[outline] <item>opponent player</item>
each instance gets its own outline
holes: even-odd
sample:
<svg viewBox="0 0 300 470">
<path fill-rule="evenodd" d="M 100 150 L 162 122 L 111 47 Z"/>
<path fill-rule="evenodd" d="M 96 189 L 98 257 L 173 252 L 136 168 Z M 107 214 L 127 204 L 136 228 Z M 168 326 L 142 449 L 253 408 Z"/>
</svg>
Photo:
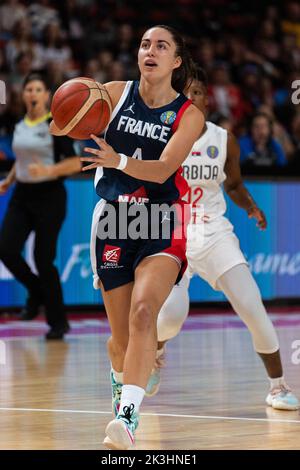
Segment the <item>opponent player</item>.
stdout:
<svg viewBox="0 0 300 470">
<path fill-rule="evenodd" d="M 138 54 L 138 63 L 141 74 L 140 81 L 126 82 L 111 82 L 106 85 L 114 108 L 105 136 L 105 140 L 92 136 L 101 149 L 86 148 L 94 156 L 81 159 L 93 163 L 84 169 L 97 168 L 95 180 L 96 191 L 101 198 L 94 211 L 91 240 L 91 254 L 94 273 L 94 286 L 101 288 L 112 334 L 108 342 L 108 350 L 112 366 L 111 377 L 114 397 L 122 391 L 119 406 L 114 408 L 118 416 L 107 425 L 105 443 L 108 447 L 127 448 L 133 445 L 135 430 L 138 424 L 139 409 L 155 359 L 157 340 L 157 315 L 173 286 L 185 270 L 186 260 L 186 241 L 184 233 L 184 208 L 188 206 L 181 200 L 189 188 L 179 169 L 202 130 L 204 123 L 204 116 L 182 93 L 188 83 L 192 70 L 192 62 L 181 37 L 175 30 L 166 26 L 157 26 L 146 31 L 142 38 Z M 143 230 L 150 219 L 154 206 L 163 204 L 164 208 L 159 217 L 151 221 L 145 238 L 136 238 L 136 233 L 127 233 L 123 239 L 120 234 L 126 228 L 121 217 L 135 223 L 133 214 L 138 208 L 142 214 L 141 225 Z M 165 225 L 169 225 L 170 230 L 168 235 L 160 233 Z M 116 223 L 106 239 L 103 227 L 107 224 L 106 235 Z M 152 238 L 152 228 L 156 233 Z M 113 220 L 115 213 L 118 219 Z"/>
<path fill-rule="evenodd" d="M 183 174 L 191 187 L 188 194 L 193 212 L 188 232 L 187 255 L 189 265 L 187 273 L 179 284 L 174 287 L 158 316 L 158 348 L 156 366 L 153 370 L 146 389 L 146 395 L 151 396 L 157 393 L 160 381 L 160 372 L 165 342 L 178 334 L 188 313 L 189 307 L 188 287 L 190 278 L 195 272 L 208 282 L 214 289 L 223 291 L 234 309 L 247 326 L 252 336 L 254 347 L 262 359 L 270 380 L 270 390 L 266 400 L 267 404 L 277 409 L 292 410 L 299 408 L 299 401 L 291 392 L 284 379 L 277 335 L 264 307 L 259 290 L 252 276 L 246 261 L 239 247 L 239 242 L 233 231 L 233 226 L 225 216 L 226 206 L 221 186 L 223 182 L 225 190 L 234 203 L 245 210 L 250 218 L 255 218 L 260 229 L 264 230 L 267 224 L 265 216 L 243 184 L 240 172 L 239 157 L 240 153 L 238 143 L 232 134 L 210 122 L 206 122 L 202 135 L 195 143 L 183 166 Z M 205 114 L 208 106 L 207 81 L 204 71 L 197 67 L 197 72 L 187 94 L 194 104 Z"/>
</svg>

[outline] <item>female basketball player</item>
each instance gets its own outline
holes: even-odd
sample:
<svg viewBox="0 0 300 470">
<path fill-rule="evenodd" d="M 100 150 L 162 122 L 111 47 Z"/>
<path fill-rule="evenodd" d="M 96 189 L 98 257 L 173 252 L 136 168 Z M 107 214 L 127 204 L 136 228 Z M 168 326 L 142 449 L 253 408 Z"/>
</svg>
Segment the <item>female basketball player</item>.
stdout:
<svg viewBox="0 0 300 470">
<path fill-rule="evenodd" d="M 184 205 L 182 198 L 189 188 L 181 175 L 179 169 L 202 130 L 204 122 L 203 114 L 182 94 L 192 70 L 192 62 L 184 45 L 183 39 L 171 27 L 158 26 L 150 29 L 143 35 L 138 54 L 138 63 L 141 75 L 139 82 L 113 82 L 106 84 L 114 109 L 105 136 L 105 140 L 92 136 L 101 149 L 86 148 L 94 157 L 86 157 L 81 160 L 93 163 L 84 169 L 98 167 L 95 180 L 96 190 L 101 198 L 95 209 L 92 228 L 91 253 L 96 287 L 100 284 L 112 333 L 108 343 L 108 350 L 112 365 L 113 407 L 117 417 L 107 425 L 105 444 L 109 447 L 127 448 L 134 444 L 134 433 L 138 423 L 138 412 L 155 359 L 157 340 L 157 315 L 173 286 L 185 269 L 185 236 L 177 236 L 184 224 Z M 136 239 L 134 234 L 129 233 L 124 237 L 112 234 L 105 239 L 103 226 L 112 222 L 113 214 L 117 215 L 117 231 L 125 229 L 122 220 L 125 205 L 127 220 L 134 221 L 132 214 L 138 208 L 144 215 L 141 224 L 144 228 L 155 205 L 164 203 L 165 208 L 159 220 L 152 218 L 150 228 L 161 229 L 169 223 L 171 230 L 167 237 L 161 234 L 156 238 L 149 233 L 144 239 Z M 121 401 L 118 400 L 123 383 Z M 177 212 L 173 212 L 174 204 Z"/>
<path fill-rule="evenodd" d="M 266 219 L 243 184 L 240 172 L 238 143 L 233 135 L 210 122 L 206 122 L 202 135 L 195 143 L 183 166 L 183 174 L 190 185 L 189 200 L 192 205 L 192 218 L 188 229 L 187 256 L 189 265 L 188 272 L 179 284 L 174 287 L 158 316 L 158 341 L 157 365 L 152 372 L 146 391 L 147 396 L 153 396 L 158 390 L 160 378 L 159 369 L 165 341 L 175 336 L 180 330 L 189 310 L 188 286 L 190 277 L 196 273 L 208 282 L 214 289 L 223 291 L 234 309 L 250 330 L 255 349 L 262 359 L 270 380 L 271 388 L 266 400 L 267 404 L 277 409 L 296 410 L 300 404 L 284 381 L 277 335 L 264 307 L 259 290 L 251 274 L 246 261 L 239 247 L 239 242 L 233 231 L 233 225 L 223 216 L 226 207 L 221 185 L 224 181 L 224 189 L 232 200 L 240 207 L 246 210 L 249 217 L 257 219 L 257 226 L 264 231 L 266 227 Z M 208 103 L 206 76 L 202 69 L 198 69 L 187 95 L 205 115 Z"/>
</svg>

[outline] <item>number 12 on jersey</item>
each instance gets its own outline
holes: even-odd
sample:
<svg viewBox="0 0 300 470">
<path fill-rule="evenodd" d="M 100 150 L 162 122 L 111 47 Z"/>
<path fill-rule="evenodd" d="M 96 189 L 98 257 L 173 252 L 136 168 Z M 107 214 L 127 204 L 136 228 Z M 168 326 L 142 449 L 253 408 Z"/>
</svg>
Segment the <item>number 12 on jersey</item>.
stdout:
<svg viewBox="0 0 300 470">
<path fill-rule="evenodd" d="M 194 224 L 198 223 L 205 222 L 204 208 L 199 202 L 203 196 L 203 189 L 199 186 L 192 186 L 194 187 L 189 187 L 189 191 L 185 194 L 184 199 L 187 202 L 191 205 L 192 211 L 191 223 Z"/>
</svg>

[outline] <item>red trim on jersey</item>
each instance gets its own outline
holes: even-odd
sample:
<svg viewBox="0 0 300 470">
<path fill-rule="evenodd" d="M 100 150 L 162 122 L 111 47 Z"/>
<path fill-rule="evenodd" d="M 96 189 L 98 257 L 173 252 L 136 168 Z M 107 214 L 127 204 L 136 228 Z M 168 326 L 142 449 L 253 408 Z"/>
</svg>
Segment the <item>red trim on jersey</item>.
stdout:
<svg viewBox="0 0 300 470">
<path fill-rule="evenodd" d="M 171 129 L 173 134 L 177 129 L 179 124 L 179 123 L 182 117 L 182 116 L 187 108 L 192 104 L 192 101 L 188 99 L 181 107 L 177 113 L 176 119 L 175 120 L 173 124 Z"/>
<path fill-rule="evenodd" d="M 174 182 L 177 189 L 179 193 L 179 197 L 180 199 L 188 192 L 189 188 L 187 181 L 183 178 L 182 173 L 183 169 L 180 166 L 176 173 Z M 192 100 L 187 100 L 181 107 L 178 112 L 175 120 L 171 128 L 173 133 L 177 130 L 180 121 L 184 113 L 188 107 L 192 104 Z"/>
<path fill-rule="evenodd" d="M 189 190 L 189 186 L 187 182 L 183 176 L 182 177 L 183 168 L 181 167 L 179 167 L 175 175 L 174 183 L 179 193 L 179 198 L 182 199 Z"/>
<path fill-rule="evenodd" d="M 146 190 L 144 186 L 142 186 L 135 191 L 129 194 L 122 194 L 118 196 L 117 202 L 131 202 L 142 203 L 149 202 L 149 199 Z"/>
<path fill-rule="evenodd" d="M 187 229 L 191 216 L 191 212 L 190 205 L 184 201 L 180 200 L 175 203 L 177 218 L 177 225 L 173 232 L 170 246 L 161 252 L 174 255 L 182 261 L 178 282 L 183 275 L 187 267 L 186 249 L 187 241 Z"/>
</svg>

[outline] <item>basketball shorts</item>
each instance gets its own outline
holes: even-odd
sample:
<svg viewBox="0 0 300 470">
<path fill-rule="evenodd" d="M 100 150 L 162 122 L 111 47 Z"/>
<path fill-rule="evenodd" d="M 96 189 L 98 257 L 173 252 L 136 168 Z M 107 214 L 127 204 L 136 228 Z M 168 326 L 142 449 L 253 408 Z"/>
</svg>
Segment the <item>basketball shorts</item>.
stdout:
<svg viewBox="0 0 300 470">
<path fill-rule="evenodd" d="M 180 267 L 180 271 L 176 283 L 180 280 L 187 267 L 186 250 L 186 229 L 189 219 L 189 206 L 180 200 L 174 205 L 166 203 L 160 206 L 152 204 L 130 204 L 126 202 L 107 202 L 101 198 L 94 210 L 91 233 L 90 253 L 94 279 L 93 285 L 95 289 L 99 288 L 99 279 L 105 291 L 121 286 L 133 281 L 135 269 L 144 258 L 159 255 L 170 256 L 176 260 Z"/>
<path fill-rule="evenodd" d="M 204 233 L 200 244 L 195 242 L 196 238 L 191 236 L 191 232 L 188 230 L 187 252 L 188 266 L 187 275 L 190 279 L 194 274 L 197 274 L 211 285 L 215 290 L 219 290 L 217 282 L 218 278 L 235 266 L 239 264 L 248 264 L 240 248 L 239 240 L 234 233 L 232 224 L 225 217 L 221 217 L 206 228 L 206 232 L 204 226 Z"/>
</svg>

